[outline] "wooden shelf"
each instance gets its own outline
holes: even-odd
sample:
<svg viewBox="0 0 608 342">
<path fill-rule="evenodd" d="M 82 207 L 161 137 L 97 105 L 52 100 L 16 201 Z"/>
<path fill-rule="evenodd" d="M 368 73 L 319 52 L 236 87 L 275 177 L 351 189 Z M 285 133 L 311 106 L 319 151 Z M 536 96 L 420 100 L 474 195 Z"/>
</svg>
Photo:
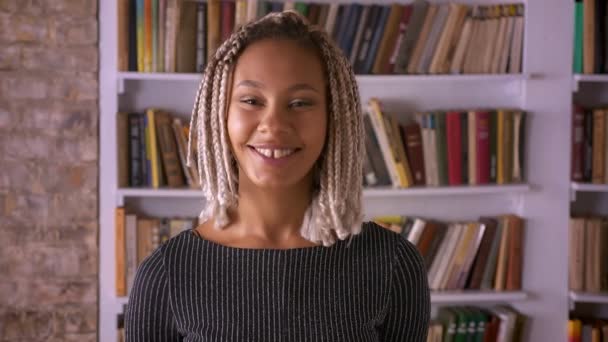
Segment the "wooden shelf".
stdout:
<svg viewBox="0 0 608 342">
<path fill-rule="evenodd" d="M 569 291 L 569 297 L 571 302 L 578 303 L 585 303 L 604 304 L 608 304 L 608 293 L 591 293 L 583 292 Z"/>
<path fill-rule="evenodd" d="M 529 184 L 512 184 L 510 185 L 491 185 L 469 186 L 435 187 L 423 187 L 401 188 L 381 187 L 364 189 L 363 194 L 364 199 L 374 199 L 397 198 L 433 196 L 466 195 L 499 194 L 510 193 L 526 192 L 530 190 Z M 202 199 L 202 191 L 195 189 L 177 189 L 163 188 L 159 189 L 145 188 L 121 188 L 117 190 L 117 202 L 119 206 L 123 205 L 126 198 L 197 198 Z"/>
<path fill-rule="evenodd" d="M 581 83 L 604 83 L 608 82 L 608 74 L 574 74 L 573 79 L 573 91 L 575 92 L 579 90 L 580 84 Z"/>
</svg>

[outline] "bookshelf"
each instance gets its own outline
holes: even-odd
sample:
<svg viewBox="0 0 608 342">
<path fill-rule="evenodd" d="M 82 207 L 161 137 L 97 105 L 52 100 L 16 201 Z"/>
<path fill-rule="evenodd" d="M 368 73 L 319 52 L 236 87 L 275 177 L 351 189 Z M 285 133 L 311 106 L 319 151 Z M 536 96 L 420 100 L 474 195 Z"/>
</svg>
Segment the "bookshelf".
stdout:
<svg viewBox="0 0 608 342">
<path fill-rule="evenodd" d="M 571 301 L 575 303 L 585 303 L 604 304 L 608 304 L 608 293 L 592 293 L 582 292 L 570 291 L 569 296 Z"/>
<path fill-rule="evenodd" d="M 441 108 L 520 108 L 530 113 L 526 132 L 525 185 L 395 189 L 381 188 L 365 190 L 365 216 L 411 214 L 448 220 L 513 213 L 523 217 L 527 221 L 524 245 L 523 292 L 437 292 L 432 294 L 432 305 L 509 303 L 530 318 L 526 336 L 528 341 L 565 341 L 569 302 L 567 268 L 568 210 L 571 185 L 569 181 L 570 119 L 573 76 L 571 72 L 572 5 L 568 2 L 555 3 L 551 0 L 519 1 L 525 5 L 525 23 L 522 73 L 513 75 L 362 75 L 357 77 L 363 102 L 372 97 L 379 97 L 388 112 L 406 112 L 430 110 Z M 140 111 L 149 107 L 167 108 L 187 119 L 191 110 L 200 74 L 184 74 L 117 72 L 117 1 L 104 1 L 99 3 L 100 31 L 100 169 L 99 341 L 114 341 L 116 337 L 116 316 L 128 299 L 115 296 L 115 242 L 114 211 L 117 206 L 126 205 L 146 214 L 195 216 L 200 209 L 200 191 L 192 190 L 118 188 L 116 169 L 116 113 L 120 110 Z M 470 4 L 498 4 L 504 1 L 463 0 L 458 2 Z M 380 0 L 373 3 L 390 4 L 389 0 Z M 325 0 L 321 2 L 345 2 Z"/>
</svg>

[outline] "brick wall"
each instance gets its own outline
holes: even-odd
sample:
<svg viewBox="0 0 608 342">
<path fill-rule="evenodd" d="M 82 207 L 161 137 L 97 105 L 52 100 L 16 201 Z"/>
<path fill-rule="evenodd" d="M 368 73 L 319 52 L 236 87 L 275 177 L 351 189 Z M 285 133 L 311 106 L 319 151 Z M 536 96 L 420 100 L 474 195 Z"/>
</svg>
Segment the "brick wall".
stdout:
<svg viewBox="0 0 608 342">
<path fill-rule="evenodd" d="M 98 46 L 97 0 L 0 0 L 0 341 L 95 341 L 97 336 L 98 204 Z"/>
</svg>

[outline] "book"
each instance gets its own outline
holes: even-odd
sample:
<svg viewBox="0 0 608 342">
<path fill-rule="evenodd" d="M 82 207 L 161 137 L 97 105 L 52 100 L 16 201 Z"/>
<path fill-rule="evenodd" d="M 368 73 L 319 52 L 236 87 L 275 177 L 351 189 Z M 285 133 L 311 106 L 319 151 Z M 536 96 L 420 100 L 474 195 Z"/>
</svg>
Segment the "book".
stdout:
<svg viewBox="0 0 608 342">
<path fill-rule="evenodd" d="M 402 43 L 399 48 L 393 70 L 396 74 L 403 74 L 407 72 L 410 59 L 414 48 L 418 40 L 426 18 L 426 13 L 430 4 L 425 0 L 415 0 L 412 4 L 412 12 L 410 21 L 408 24 Z"/>
<path fill-rule="evenodd" d="M 124 112 L 119 112 L 117 115 L 117 128 L 116 132 L 117 136 L 117 178 L 118 186 L 122 188 L 129 186 L 130 171 L 129 168 L 131 159 L 129 154 L 130 150 L 129 131 L 129 114 Z"/>
<path fill-rule="evenodd" d="M 115 250 L 116 272 L 116 296 L 124 296 L 127 294 L 126 281 L 126 250 L 125 227 L 125 207 L 117 207 L 115 210 Z"/>
<path fill-rule="evenodd" d="M 196 71 L 196 60 L 197 38 L 197 3 L 195 2 L 184 1 L 181 5 L 181 12 L 179 22 L 178 36 L 176 38 L 176 61 L 175 72 L 192 73 Z"/>
<path fill-rule="evenodd" d="M 417 122 L 413 122 L 404 126 L 401 126 L 402 132 L 402 136 L 405 141 L 404 143 L 407 150 L 407 156 L 411 170 L 414 185 L 418 185 L 422 186 L 426 184 L 425 171 L 425 165 L 422 143 L 422 135 L 420 126 Z"/>
<path fill-rule="evenodd" d="M 176 138 L 173 133 L 173 130 L 171 126 L 172 119 L 169 113 L 162 111 L 157 111 L 155 115 L 156 132 L 158 139 L 166 179 L 169 186 L 174 188 L 181 187 L 185 185 L 184 177 L 179 158 L 177 149 Z"/>
</svg>

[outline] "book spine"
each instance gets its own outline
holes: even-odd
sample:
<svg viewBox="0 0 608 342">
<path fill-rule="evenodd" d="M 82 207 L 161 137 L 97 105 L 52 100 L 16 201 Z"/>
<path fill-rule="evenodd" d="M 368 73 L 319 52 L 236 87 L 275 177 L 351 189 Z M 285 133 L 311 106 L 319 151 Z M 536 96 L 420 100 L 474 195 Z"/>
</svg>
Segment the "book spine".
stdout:
<svg viewBox="0 0 608 342">
<path fill-rule="evenodd" d="M 591 182 L 592 178 L 593 152 L 594 124 L 593 122 L 594 118 L 591 110 L 584 110 L 584 153 L 583 158 L 584 162 L 583 175 L 583 181 L 587 182 Z"/>
<path fill-rule="evenodd" d="M 152 72 L 152 62 L 153 48 L 152 43 L 153 43 L 152 20 L 152 0 L 144 0 L 144 57 L 144 72 Z"/>
<path fill-rule="evenodd" d="M 426 183 L 425 169 L 422 143 L 422 138 L 420 126 L 418 123 L 413 123 L 401 128 L 405 139 L 405 144 L 414 182 L 414 185 L 424 186 Z"/>
<path fill-rule="evenodd" d="M 126 296 L 127 292 L 126 285 L 126 259 L 125 255 L 126 250 L 125 231 L 125 208 L 121 207 L 115 208 L 115 241 L 116 245 L 115 249 L 116 273 L 116 296 Z"/>
<path fill-rule="evenodd" d="M 435 112 L 436 124 L 437 129 L 436 132 L 437 142 L 436 146 L 437 152 L 437 166 L 439 186 L 443 186 L 448 185 L 448 168 L 447 153 L 447 149 L 446 122 L 446 117 L 444 112 Z"/>
<path fill-rule="evenodd" d="M 460 119 L 461 139 L 461 184 L 469 184 L 469 146 L 469 140 L 468 133 L 469 135 L 468 124 L 468 112 L 460 112 L 459 119 Z"/>
<path fill-rule="evenodd" d="M 129 185 L 135 187 L 143 185 L 142 168 L 141 144 L 140 129 L 140 119 L 137 113 L 129 113 L 129 150 L 130 162 Z"/>
<path fill-rule="evenodd" d="M 604 180 L 604 171 L 605 148 L 604 144 L 605 138 L 605 112 L 601 109 L 593 109 L 593 133 L 592 156 L 592 183 L 597 184 L 603 184 Z"/>
<path fill-rule="evenodd" d="M 449 181 L 449 185 L 460 185 L 462 180 L 462 168 L 461 164 L 462 160 L 461 143 L 460 114 L 459 112 L 450 112 L 446 114 L 447 153 Z"/>
<path fill-rule="evenodd" d="M 138 72 L 138 57 L 137 34 L 137 0 L 129 0 L 128 19 L 128 71 L 134 72 Z"/>
<path fill-rule="evenodd" d="M 129 118 L 128 113 L 120 112 L 117 115 L 117 155 L 118 187 L 129 187 L 129 182 L 130 174 L 129 170 L 130 166 L 130 155 L 129 157 L 130 145 Z"/>
<path fill-rule="evenodd" d="M 206 14 L 207 4 L 205 3 L 197 3 L 197 26 L 196 39 L 197 43 L 196 50 L 196 72 L 200 73 L 204 72 L 204 70 L 206 63 L 206 59 L 207 55 L 206 46 L 207 12 Z"/>
<path fill-rule="evenodd" d="M 476 112 L 476 130 L 477 158 L 477 170 L 476 174 L 477 178 L 477 184 L 487 184 L 490 180 L 490 160 L 489 131 L 489 113 L 484 111 Z"/>
<path fill-rule="evenodd" d="M 151 51 L 152 59 L 150 72 L 159 72 L 159 56 L 158 58 L 159 52 L 159 25 L 158 8 L 159 4 L 158 0 L 152 0 L 151 24 L 152 40 Z"/>
<path fill-rule="evenodd" d="M 490 183 L 497 183 L 497 115 L 496 111 L 489 112 L 489 145 L 490 151 L 489 149 L 490 159 Z"/>
</svg>

